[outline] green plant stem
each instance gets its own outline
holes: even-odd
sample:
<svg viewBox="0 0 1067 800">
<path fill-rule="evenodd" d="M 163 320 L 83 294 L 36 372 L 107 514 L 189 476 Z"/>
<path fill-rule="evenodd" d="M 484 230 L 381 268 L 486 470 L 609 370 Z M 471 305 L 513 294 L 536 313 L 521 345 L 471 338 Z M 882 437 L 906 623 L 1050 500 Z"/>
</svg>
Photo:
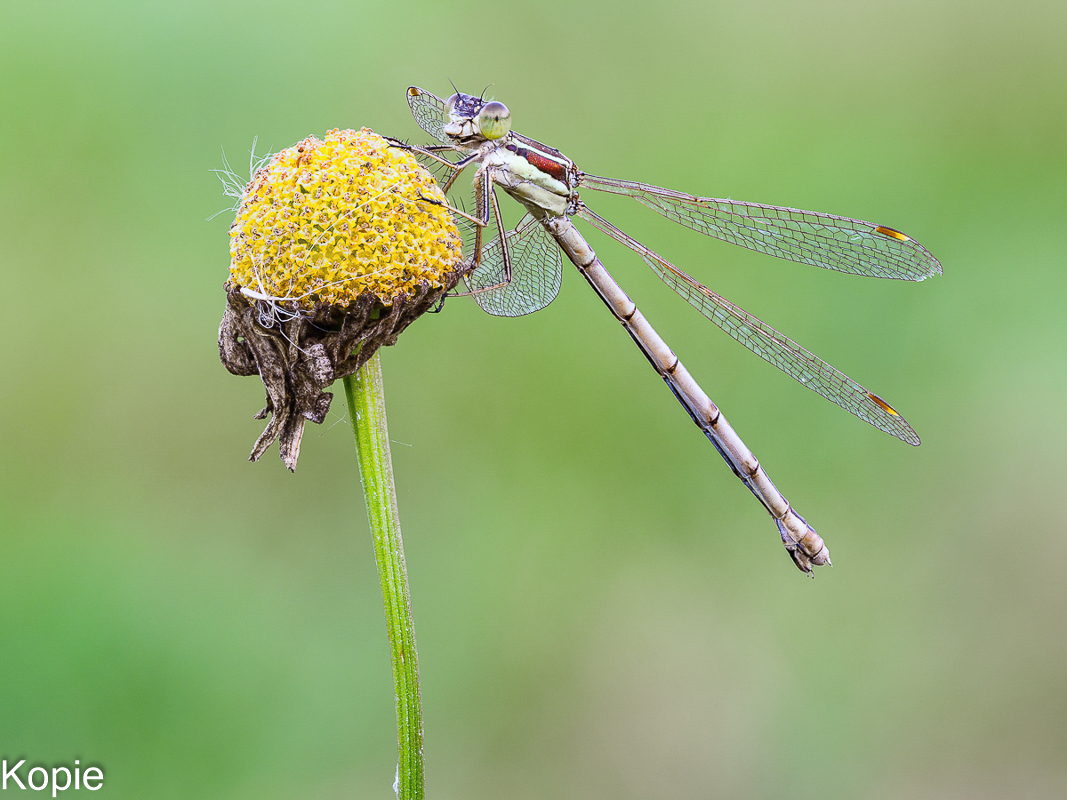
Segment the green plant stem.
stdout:
<svg viewBox="0 0 1067 800">
<path fill-rule="evenodd" d="M 398 763 L 396 791 L 399 800 L 422 800 L 424 796 L 423 727 L 415 635 L 392 468 L 379 353 L 375 354 L 355 375 L 344 378 L 345 391 L 354 432 L 362 481 L 384 601 L 388 633 L 392 654 L 398 727 Z"/>
</svg>

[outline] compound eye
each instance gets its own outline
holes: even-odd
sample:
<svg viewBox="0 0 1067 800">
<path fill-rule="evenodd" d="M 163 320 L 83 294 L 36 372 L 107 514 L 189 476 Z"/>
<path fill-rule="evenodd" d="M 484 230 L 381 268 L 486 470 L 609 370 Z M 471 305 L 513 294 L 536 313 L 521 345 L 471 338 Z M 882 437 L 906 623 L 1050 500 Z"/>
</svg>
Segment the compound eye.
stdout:
<svg viewBox="0 0 1067 800">
<path fill-rule="evenodd" d="M 502 103 L 497 101 L 491 101 L 482 106 L 477 116 L 477 124 L 481 135 L 490 140 L 500 139 L 507 135 L 511 128 L 510 110 Z"/>
<path fill-rule="evenodd" d="M 445 106 L 445 114 L 451 116 L 457 103 L 460 95 L 456 93 L 451 96 L 447 99 Z"/>
</svg>

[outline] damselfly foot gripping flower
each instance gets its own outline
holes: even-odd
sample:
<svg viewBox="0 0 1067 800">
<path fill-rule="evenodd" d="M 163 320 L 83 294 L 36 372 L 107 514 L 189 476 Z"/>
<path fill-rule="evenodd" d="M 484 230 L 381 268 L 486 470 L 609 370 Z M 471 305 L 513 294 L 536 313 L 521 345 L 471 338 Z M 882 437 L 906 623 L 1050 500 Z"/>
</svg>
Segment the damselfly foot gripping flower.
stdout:
<svg viewBox="0 0 1067 800">
<path fill-rule="evenodd" d="M 355 373 L 380 346 L 393 344 L 406 326 L 437 303 L 457 283 L 462 271 L 462 242 L 435 179 L 413 157 L 367 129 L 358 132 L 331 130 L 321 142 L 313 136 L 277 154 L 257 170 L 241 193 L 230 233 L 231 262 L 226 310 L 218 333 L 221 362 L 235 375 L 260 375 L 267 392 L 266 405 L 255 418 L 273 417 L 252 450 L 250 460 L 257 460 L 275 440 L 280 440 L 280 456 L 290 471 L 296 467 L 305 420 L 323 423 L 333 398 L 325 389 L 332 381 Z"/>
</svg>

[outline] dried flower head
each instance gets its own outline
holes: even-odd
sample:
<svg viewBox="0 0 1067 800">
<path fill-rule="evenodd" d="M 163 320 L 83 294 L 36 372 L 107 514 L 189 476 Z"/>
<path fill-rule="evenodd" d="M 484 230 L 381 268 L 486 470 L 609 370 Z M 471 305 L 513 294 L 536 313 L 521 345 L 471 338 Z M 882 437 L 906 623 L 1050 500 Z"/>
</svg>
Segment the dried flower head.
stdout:
<svg viewBox="0 0 1067 800">
<path fill-rule="evenodd" d="M 227 308 L 218 334 L 221 361 L 234 375 L 260 374 L 267 392 L 267 404 L 256 418 L 273 417 L 252 451 L 251 460 L 257 460 L 275 439 L 280 439 L 281 457 L 289 469 L 295 469 L 305 419 L 323 422 L 333 396 L 323 390 L 334 380 L 354 373 L 381 345 L 392 344 L 408 324 L 435 304 L 460 278 L 462 242 L 435 179 L 410 154 L 367 129 L 358 132 L 331 130 L 321 142 L 313 136 L 275 155 L 257 169 L 240 196 L 231 233 L 231 264 L 227 290 Z"/>
</svg>

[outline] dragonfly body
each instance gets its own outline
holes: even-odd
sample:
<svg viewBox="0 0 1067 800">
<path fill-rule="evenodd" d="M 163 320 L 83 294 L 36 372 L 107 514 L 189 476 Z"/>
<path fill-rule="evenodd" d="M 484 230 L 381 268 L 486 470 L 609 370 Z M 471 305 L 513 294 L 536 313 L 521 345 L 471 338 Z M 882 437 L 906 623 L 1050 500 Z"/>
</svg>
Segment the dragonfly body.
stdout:
<svg viewBox="0 0 1067 800">
<path fill-rule="evenodd" d="M 501 103 L 457 92 L 446 102 L 417 87 L 408 88 L 408 102 L 418 124 L 442 144 L 411 149 L 453 171 L 443 187 L 447 191 L 466 167 L 475 164 L 476 234 L 465 280 L 478 303 L 487 313 L 514 317 L 544 308 L 558 293 L 562 250 L 626 330 L 690 416 L 735 473 L 774 518 L 782 540 L 797 567 L 811 575 L 813 567 L 830 563 L 828 548 L 812 527 L 793 509 L 722 414 L 601 263 L 570 218 L 578 216 L 636 252 L 661 279 L 725 332 L 802 383 L 872 424 L 914 445 L 920 440 L 896 409 L 783 335 L 725 300 L 589 209 L 577 191 L 584 188 L 631 196 L 664 216 L 702 233 L 779 257 L 854 274 L 914 280 L 940 273 L 940 265 L 925 249 L 897 230 L 855 219 L 785 208 L 699 197 L 645 184 L 587 175 L 559 151 L 510 130 L 510 111 Z M 499 187 L 525 207 L 528 213 L 513 231 L 504 230 L 494 188 Z M 483 247 L 482 229 L 495 223 L 500 235 Z M 455 162 L 442 156 L 447 151 L 461 155 Z"/>
</svg>

